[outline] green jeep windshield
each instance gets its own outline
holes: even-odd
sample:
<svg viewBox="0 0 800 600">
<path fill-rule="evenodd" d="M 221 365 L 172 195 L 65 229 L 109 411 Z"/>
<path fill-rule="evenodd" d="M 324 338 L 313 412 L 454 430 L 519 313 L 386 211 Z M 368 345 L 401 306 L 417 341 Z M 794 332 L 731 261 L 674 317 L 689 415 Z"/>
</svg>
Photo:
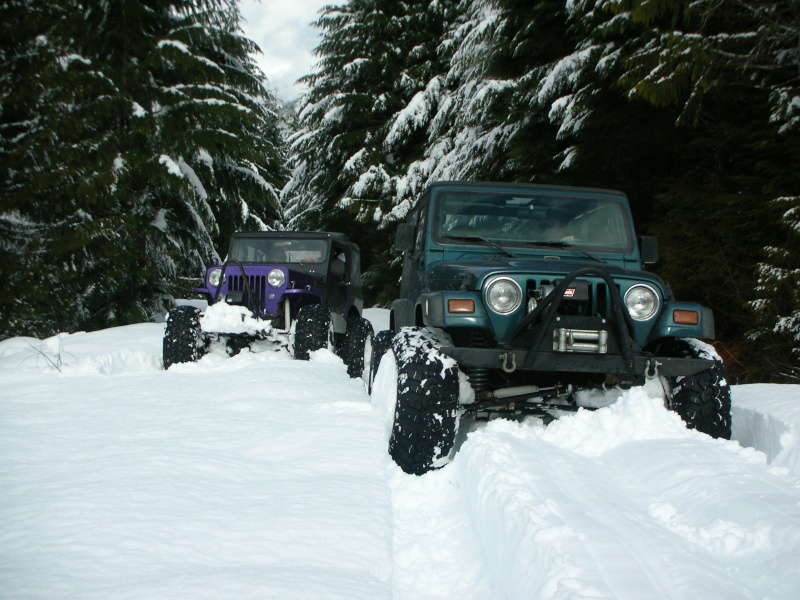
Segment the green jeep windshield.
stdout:
<svg viewBox="0 0 800 600">
<path fill-rule="evenodd" d="M 534 247 L 536 243 L 573 245 L 583 248 L 612 252 L 629 252 L 633 247 L 627 213 L 622 202 L 614 199 L 585 196 L 548 195 L 537 192 L 527 194 L 516 191 L 455 191 L 445 190 L 435 195 L 435 222 L 433 230 L 434 238 L 441 243 L 481 243 L 477 240 L 463 239 L 472 237 L 485 238 L 506 246 L 521 247 Z"/>
<path fill-rule="evenodd" d="M 324 263 L 327 258 L 327 244 L 326 240 L 304 239 L 262 238 L 239 237 L 232 240 L 228 258 L 240 261 L 244 263 L 274 263 L 278 264 L 291 263 L 314 264 Z"/>
</svg>

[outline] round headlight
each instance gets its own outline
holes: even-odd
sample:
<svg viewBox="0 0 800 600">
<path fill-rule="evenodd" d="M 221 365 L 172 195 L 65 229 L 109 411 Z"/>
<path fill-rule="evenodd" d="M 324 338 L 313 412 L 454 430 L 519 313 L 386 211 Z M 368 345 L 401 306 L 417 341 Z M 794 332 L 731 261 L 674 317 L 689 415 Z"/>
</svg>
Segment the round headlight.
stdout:
<svg viewBox="0 0 800 600">
<path fill-rule="evenodd" d="M 285 276 L 284 272 L 278 269 L 272 269 L 269 273 L 267 278 L 268 282 L 271 286 L 276 288 L 280 287 L 284 284 L 285 280 Z"/>
<path fill-rule="evenodd" d="M 631 317 L 638 321 L 644 321 L 653 317 L 656 313 L 659 307 L 659 301 L 657 293 L 653 289 L 648 286 L 642 285 L 635 285 L 628 290 L 625 295 L 624 301 Z"/>
<path fill-rule="evenodd" d="M 493 280 L 487 285 L 485 294 L 486 300 L 490 308 L 494 311 L 501 314 L 507 314 L 512 312 L 520 306 L 522 299 L 522 292 L 520 286 L 514 280 L 505 277 L 501 277 Z"/>
<path fill-rule="evenodd" d="M 222 273 L 222 269 L 216 268 L 210 271 L 208 275 L 208 280 L 211 285 L 215 287 L 219 286 Z"/>
</svg>

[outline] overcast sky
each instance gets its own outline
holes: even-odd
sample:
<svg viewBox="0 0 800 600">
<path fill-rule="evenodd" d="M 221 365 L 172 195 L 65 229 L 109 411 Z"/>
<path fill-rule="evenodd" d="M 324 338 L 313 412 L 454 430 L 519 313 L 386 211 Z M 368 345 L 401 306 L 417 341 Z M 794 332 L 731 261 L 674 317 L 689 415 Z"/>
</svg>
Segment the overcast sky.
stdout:
<svg viewBox="0 0 800 600">
<path fill-rule="evenodd" d="M 263 54 L 256 57 L 257 62 L 268 78 L 269 88 L 284 100 L 290 100 L 300 95 L 304 90 L 301 86 L 295 85 L 296 79 L 311 72 L 315 60 L 312 51 L 320 43 L 319 31 L 310 24 L 317 19 L 319 9 L 326 4 L 343 4 L 343 0 L 240 0 L 240 9 L 244 19 L 243 26 L 246 35 L 261 47 Z"/>
</svg>

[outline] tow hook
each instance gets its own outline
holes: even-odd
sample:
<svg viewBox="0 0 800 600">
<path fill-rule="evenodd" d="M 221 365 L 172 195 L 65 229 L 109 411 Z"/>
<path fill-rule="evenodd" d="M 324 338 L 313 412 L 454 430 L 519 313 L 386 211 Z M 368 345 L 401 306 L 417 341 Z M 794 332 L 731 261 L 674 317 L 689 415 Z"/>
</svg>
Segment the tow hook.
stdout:
<svg viewBox="0 0 800 600">
<path fill-rule="evenodd" d="M 646 379 L 651 380 L 658 378 L 658 368 L 663 364 L 654 359 L 652 361 L 648 359 L 645 366 L 645 375 Z"/>
<path fill-rule="evenodd" d="M 507 373 L 511 373 L 515 371 L 517 367 L 515 354 L 513 352 L 509 353 L 505 353 L 501 354 L 499 358 L 502 362 L 502 367 L 503 371 Z M 508 364 L 509 354 L 511 359 L 511 365 Z"/>
</svg>

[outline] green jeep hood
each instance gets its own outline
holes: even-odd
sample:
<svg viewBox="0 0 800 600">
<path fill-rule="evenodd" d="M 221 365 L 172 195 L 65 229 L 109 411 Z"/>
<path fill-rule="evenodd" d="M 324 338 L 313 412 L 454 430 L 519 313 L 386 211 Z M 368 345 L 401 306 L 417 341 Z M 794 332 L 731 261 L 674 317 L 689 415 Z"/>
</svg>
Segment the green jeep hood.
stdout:
<svg viewBox="0 0 800 600">
<path fill-rule="evenodd" d="M 658 276 L 644 271 L 625 269 L 616 265 L 588 260 L 579 260 L 532 257 L 502 258 L 495 255 L 469 260 L 458 259 L 458 262 L 437 262 L 430 265 L 427 272 L 428 290 L 480 290 L 487 277 L 501 275 L 526 275 L 533 279 L 550 281 L 562 277 L 579 268 L 594 267 L 608 272 L 614 280 L 619 282 L 623 290 L 628 287 L 627 282 L 636 282 L 649 283 L 658 289 L 664 299 L 668 299 L 669 295 L 668 288 Z"/>
</svg>

